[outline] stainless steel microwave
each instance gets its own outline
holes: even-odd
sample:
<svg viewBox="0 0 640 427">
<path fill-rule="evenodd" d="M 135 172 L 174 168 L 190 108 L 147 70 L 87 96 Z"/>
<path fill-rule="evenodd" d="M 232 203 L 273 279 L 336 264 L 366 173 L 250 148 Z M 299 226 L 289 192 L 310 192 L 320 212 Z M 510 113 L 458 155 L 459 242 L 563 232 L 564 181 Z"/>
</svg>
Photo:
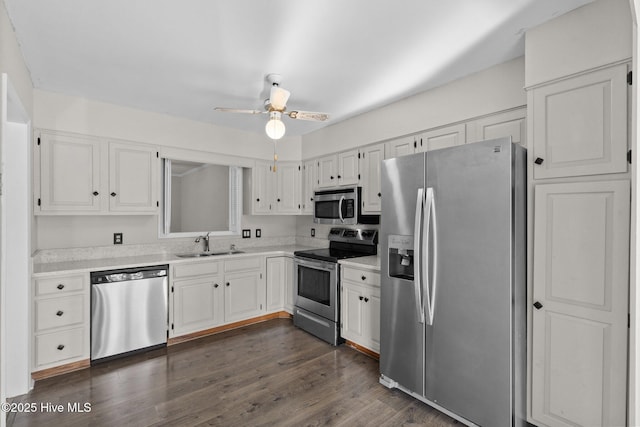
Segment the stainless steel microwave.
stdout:
<svg viewBox="0 0 640 427">
<path fill-rule="evenodd" d="M 361 194 L 361 187 L 342 187 L 315 191 L 314 196 L 314 222 L 320 224 L 343 225 L 368 224 L 379 224 L 380 220 L 380 215 L 363 215 L 361 212 L 362 203 Z"/>
</svg>

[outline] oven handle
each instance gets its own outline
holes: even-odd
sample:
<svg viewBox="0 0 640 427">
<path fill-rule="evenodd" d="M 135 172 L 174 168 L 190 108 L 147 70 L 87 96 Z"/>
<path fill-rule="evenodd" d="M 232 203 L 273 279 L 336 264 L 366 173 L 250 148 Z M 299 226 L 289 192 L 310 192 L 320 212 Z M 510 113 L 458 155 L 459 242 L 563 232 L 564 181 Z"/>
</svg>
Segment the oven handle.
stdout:
<svg viewBox="0 0 640 427">
<path fill-rule="evenodd" d="M 345 198 L 346 197 L 342 196 L 339 201 L 338 209 L 339 219 L 340 219 L 343 224 L 344 222 L 344 218 L 342 214 L 342 205 Z"/>
<path fill-rule="evenodd" d="M 293 262 L 297 265 L 300 265 L 311 268 L 331 272 L 336 272 L 338 264 L 336 263 L 319 260 L 311 260 L 295 257 Z"/>
</svg>

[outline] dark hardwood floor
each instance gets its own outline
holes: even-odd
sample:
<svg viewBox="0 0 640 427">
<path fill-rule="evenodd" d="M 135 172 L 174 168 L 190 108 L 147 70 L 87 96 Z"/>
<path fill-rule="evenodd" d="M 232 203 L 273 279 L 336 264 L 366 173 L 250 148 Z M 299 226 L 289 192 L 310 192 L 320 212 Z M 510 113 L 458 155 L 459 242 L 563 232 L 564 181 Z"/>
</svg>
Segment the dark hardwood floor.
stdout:
<svg viewBox="0 0 640 427">
<path fill-rule="evenodd" d="M 183 426 L 213 425 L 220 426 L 312 426 L 327 425 L 350 426 L 398 426 L 402 425 L 449 426 L 458 424 L 455 420 L 396 390 L 389 390 L 378 383 L 378 361 L 345 346 L 333 347 L 293 326 L 290 319 L 276 319 L 193 341 L 113 361 L 76 372 L 38 381 L 31 392 L 14 401 L 37 404 L 38 412 L 9 414 L 8 426 L 143 426 L 160 425 Z M 68 411 L 68 405 L 78 402 L 82 406 L 85 402 L 91 405 L 90 412 L 74 413 Z M 64 411 L 60 413 L 42 411 L 41 404 L 64 405 Z"/>
</svg>

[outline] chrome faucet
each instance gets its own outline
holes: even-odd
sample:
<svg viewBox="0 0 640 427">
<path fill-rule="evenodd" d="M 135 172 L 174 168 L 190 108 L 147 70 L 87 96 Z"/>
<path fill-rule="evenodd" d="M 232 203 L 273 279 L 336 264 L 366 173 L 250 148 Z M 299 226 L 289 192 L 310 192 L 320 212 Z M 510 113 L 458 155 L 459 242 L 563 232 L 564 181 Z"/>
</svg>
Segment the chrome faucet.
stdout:
<svg viewBox="0 0 640 427">
<path fill-rule="evenodd" d="M 196 243 L 200 242 L 201 239 L 205 240 L 204 241 L 204 252 L 209 252 L 210 248 L 209 247 L 209 236 L 210 232 L 209 231 L 206 235 L 200 236 L 195 240 Z"/>
</svg>

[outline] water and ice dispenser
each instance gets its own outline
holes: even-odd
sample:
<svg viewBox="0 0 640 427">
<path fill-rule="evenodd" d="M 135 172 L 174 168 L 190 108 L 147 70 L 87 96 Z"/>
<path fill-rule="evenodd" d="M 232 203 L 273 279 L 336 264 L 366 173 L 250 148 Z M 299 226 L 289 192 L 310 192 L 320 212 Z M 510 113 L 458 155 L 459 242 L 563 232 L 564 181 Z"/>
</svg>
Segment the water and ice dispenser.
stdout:
<svg viewBox="0 0 640 427">
<path fill-rule="evenodd" d="M 409 280 L 414 280 L 414 240 L 413 236 L 401 235 L 390 235 L 388 238 L 388 245 L 389 251 L 388 255 L 389 269 L 388 267 L 389 276 Z"/>
</svg>

